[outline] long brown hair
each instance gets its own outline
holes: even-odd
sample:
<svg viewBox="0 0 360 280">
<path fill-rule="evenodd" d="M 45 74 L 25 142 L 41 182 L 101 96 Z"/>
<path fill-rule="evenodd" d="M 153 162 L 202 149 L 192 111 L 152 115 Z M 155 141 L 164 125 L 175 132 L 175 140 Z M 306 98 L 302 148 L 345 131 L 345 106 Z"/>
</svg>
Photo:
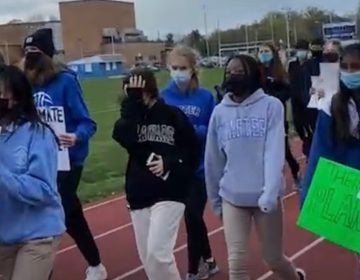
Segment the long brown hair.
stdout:
<svg viewBox="0 0 360 280">
<path fill-rule="evenodd" d="M 45 84 L 54 79 L 56 75 L 60 72 L 62 66 L 55 63 L 52 58 L 39 52 L 33 52 L 26 55 L 24 68 L 28 78 L 32 85 L 40 86 Z"/>
<path fill-rule="evenodd" d="M 270 67 L 272 68 L 272 77 L 273 77 L 275 81 L 280 82 L 287 83 L 288 81 L 286 72 L 280 58 L 278 51 L 275 47 L 274 45 L 269 43 L 270 44 L 265 44 L 262 46 L 267 47 L 271 50 L 271 51 L 273 55 L 273 59 L 272 63 Z M 260 69 L 262 77 L 262 83 L 265 84 L 266 80 L 266 76 L 265 65 L 261 63 L 260 68 Z"/>
</svg>

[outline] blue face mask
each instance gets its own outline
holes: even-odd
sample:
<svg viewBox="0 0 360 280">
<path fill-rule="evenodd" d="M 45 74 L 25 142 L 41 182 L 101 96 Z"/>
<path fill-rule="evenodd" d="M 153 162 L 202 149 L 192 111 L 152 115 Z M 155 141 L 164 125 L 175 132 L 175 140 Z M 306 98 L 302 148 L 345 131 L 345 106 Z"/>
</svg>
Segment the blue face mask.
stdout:
<svg viewBox="0 0 360 280">
<path fill-rule="evenodd" d="M 177 84 L 185 84 L 190 82 L 191 78 L 191 72 L 186 70 L 172 70 L 171 69 L 170 74 L 172 78 L 175 82 Z"/>
<path fill-rule="evenodd" d="M 259 61 L 263 64 L 265 64 L 271 62 L 271 61 L 273 58 L 273 54 L 270 52 L 262 52 L 264 53 L 260 53 L 259 56 Z"/>
<path fill-rule="evenodd" d="M 298 50 L 296 53 L 297 58 L 301 61 L 303 61 L 307 59 L 308 52 L 305 50 Z"/>
<path fill-rule="evenodd" d="M 340 74 L 340 79 L 343 83 L 348 89 L 353 90 L 360 89 L 360 71 L 354 72 L 349 72 L 341 71 Z"/>
</svg>

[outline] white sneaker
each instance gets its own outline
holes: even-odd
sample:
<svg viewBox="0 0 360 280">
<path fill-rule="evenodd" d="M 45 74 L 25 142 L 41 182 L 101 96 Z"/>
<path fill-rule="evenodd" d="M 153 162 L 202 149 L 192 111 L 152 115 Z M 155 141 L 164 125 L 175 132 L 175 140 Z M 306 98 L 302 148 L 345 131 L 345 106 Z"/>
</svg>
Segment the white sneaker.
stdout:
<svg viewBox="0 0 360 280">
<path fill-rule="evenodd" d="M 305 280 L 307 279 L 305 271 L 303 269 L 297 268 L 296 271 L 299 278 L 299 280 Z"/>
<path fill-rule="evenodd" d="M 104 265 L 101 264 L 95 267 L 88 267 L 88 269 L 86 271 L 86 279 L 84 280 L 106 280 L 108 276 L 106 268 L 105 269 Z"/>
</svg>

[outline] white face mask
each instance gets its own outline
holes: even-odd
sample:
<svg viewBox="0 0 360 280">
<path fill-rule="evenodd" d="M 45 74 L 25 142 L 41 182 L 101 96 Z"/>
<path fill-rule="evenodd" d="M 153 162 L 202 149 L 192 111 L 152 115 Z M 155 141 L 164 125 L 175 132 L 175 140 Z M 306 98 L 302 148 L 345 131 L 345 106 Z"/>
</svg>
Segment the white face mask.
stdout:
<svg viewBox="0 0 360 280">
<path fill-rule="evenodd" d="M 177 84 L 185 84 L 190 82 L 191 78 L 191 71 L 189 70 L 175 70 L 171 69 L 170 72 L 171 77 L 175 82 Z"/>
</svg>

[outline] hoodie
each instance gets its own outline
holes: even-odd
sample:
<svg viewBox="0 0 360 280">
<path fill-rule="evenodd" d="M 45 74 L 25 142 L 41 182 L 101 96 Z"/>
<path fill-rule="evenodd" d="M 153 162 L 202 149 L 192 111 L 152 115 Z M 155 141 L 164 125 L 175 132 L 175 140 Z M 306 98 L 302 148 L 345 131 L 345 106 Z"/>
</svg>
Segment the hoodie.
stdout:
<svg viewBox="0 0 360 280">
<path fill-rule="evenodd" d="M 211 92 L 203 88 L 198 88 L 189 92 L 184 93 L 180 91 L 175 82 L 171 82 L 161 93 L 162 97 L 167 104 L 178 107 L 180 109 L 185 113 L 194 127 L 201 147 L 201 160 L 200 165 L 197 171 L 197 177 L 204 180 L 204 158 L 206 139 L 208 128 L 209 123 L 211 115 L 215 106 L 215 100 Z"/>
<path fill-rule="evenodd" d="M 318 121 L 317 122 L 309 157 L 307 168 L 302 184 L 301 193 L 301 206 L 304 203 L 314 175 L 318 162 L 321 157 L 331 160 L 350 167 L 360 170 L 360 139 L 354 138 L 349 143 L 343 144 L 335 141 L 332 132 L 332 117 L 330 112 L 331 102 L 329 99 L 326 103 L 324 103 L 319 113 Z"/>
<path fill-rule="evenodd" d="M 221 214 L 222 198 L 235 206 L 244 207 L 258 207 L 262 195 L 275 201 L 282 193 L 283 185 L 283 171 L 285 158 L 284 153 L 284 141 L 285 137 L 283 121 L 284 111 L 281 101 L 264 93 L 260 88 L 240 104 L 233 101 L 228 93 L 220 104 L 216 107 L 210 121 L 205 156 L 205 170 L 208 195 L 216 214 Z"/>
<path fill-rule="evenodd" d="M 129 155 L 129 159 L 126 172 L 126 178 L 125 189 L 130 208 L 132 210 L 147 208 L 161 201 L 173 201 L 184 203 L 186 197 L 188 192 L 188 182 L 194 178 L 196 169 L 199 162 L 199 147 L 195 132 L 191 124 L 184 113 L 176 107 L 166 105 L 163 101 L 159 100 L 149 109 L 143 106 L 141 101 L 137 101 L 127 97 L 122 104 L 121 113 L 121 117 L 115 124 L 113 132 L 113 139 L 126 149 Z M 168 174 L 167 178 L 160 178 L 151 173 L 147 165 L 147 161 L 152 153 L 159 155 L 163 158 L 164 168 L 165 174 Z"/>
<path fill-rule="evenodd" d="M 66 129 L 67 133 L 75 133 L 78 140 L 75 146 L 69 149 L 69 156 L 71 165 L 82 166 L 89 152 L 89 141 L 96 131 L 96 123 L 91 118 L 88 110 L 83 98 L 81 87 L 74 73 L 65 70 L 58 73 L 54 79 L 42 86 L 34 88 L 34 97 L 36 106 L 39 108 L 63 107 L 64 109 Z"/>
<path fill-rule="evenodd" d="M 4 244 L 9 245 L 22 243 L 36 239 L 60 236 L 65 232 L 64 215 L 59 195 L 57 191 L 57 155 L 58 147 L 55 140 L 55 136 L 50 129 L 40 124 L 36 125 L 32 125 L 28 122 L 18 127 L 10 126 L 2 130 L 0 136 L 0 244 Z"/>
</svg>

